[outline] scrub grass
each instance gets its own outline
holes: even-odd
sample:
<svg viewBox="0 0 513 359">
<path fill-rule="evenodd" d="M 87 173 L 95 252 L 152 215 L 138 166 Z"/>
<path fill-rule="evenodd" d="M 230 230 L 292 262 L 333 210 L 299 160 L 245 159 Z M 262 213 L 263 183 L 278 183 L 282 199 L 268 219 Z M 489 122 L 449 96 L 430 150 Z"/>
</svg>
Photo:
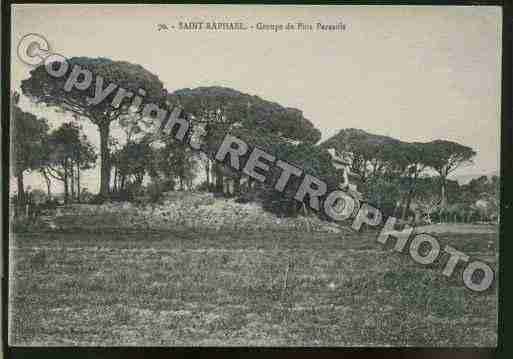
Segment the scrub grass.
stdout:
<svg viewBox="0 0 513 359">
<path fill-rule="evenodd" d="M 460 269 L 449 279 L 440 274 L 447 258 L 443 256 L 429 267 L 416 264 L 407 254 L 400 254 L 376 242 L 376 232 L 334 234 L 287 232 L 266 232 L 194 231 L 177 228 L 174 232 L 107 233 L 17 233 L 11 243 L 9 325 L 9 344 L 20 346 L 73 345 L 96 346 L 194 346 L 198 345 L 251 346 L 496 346 L 497 305 L 496 286 L 481 294 L 464 288 Z M 484 233 L 457 234 L 451 233 L 440 236 L 442 247 L 447 243 L 475 259 L 485 259 L 495 268 L 497 235 Z"/>
</svg>

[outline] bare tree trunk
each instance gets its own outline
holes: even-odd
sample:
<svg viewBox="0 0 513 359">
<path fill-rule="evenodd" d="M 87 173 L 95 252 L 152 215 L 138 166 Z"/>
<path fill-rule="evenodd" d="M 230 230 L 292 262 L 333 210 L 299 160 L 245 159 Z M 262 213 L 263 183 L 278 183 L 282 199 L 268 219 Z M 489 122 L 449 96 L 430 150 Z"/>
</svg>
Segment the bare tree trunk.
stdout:
<svg viewBox="0 0 513 359">
<path fill-rule="evenodd" d="M 78 152 L 77 171 L 77 202 L 79 202 L 80 204 L 81 199 L 80 197 L 81 193 L 80 174 L 80 168 L 81 158 L 80 147 L 79 145 Z"/>
<path fill-rule="evenodd" d="M 103 197 L 107 197 L 110 191 L 110 174 L 111 170 L 110 163 L 110 155 L 108 143 L 109 139 L 110 127 L 110 122 L 100 122 L 99 126 L 98 124 L 100 135 L 100 155 L 101 159 L 100 184 L 100 195 Z"/>
<path fill-rule="evenodd" d="M 208 186 L 207 188 L 211 187 L 210 186 L 211 181 L 210 176 L 210 160 L 208 157 L 206 163 L 205 167 L 206 177 L 206 181 Z"/>
<path fill-rule="evenodd" d="M 46 170 L 42 169 L 40 172 L 44 179 L 46 184 L 47 190 L 47 195 L 50 200 L 52 199 L 51 186 L 51 180 L 50 176 L 46 173 Z"/>
<path fill-rule="evenodd" d="M 68 204 L 69 199 L 68 176 L 68 161 L 67 158 L 64 162 L 64 203 Z"/>
<path fill-rule="evenodd" d="M 142 183 L 144 179 L 144 174 L 137 174 L 135 180 L 136 188 L 140 188 L 142 185 Z"/>
<path fill-rule="evenodd" d="M 415 223 L 414 221 L 415 225 L 416 224 L 420 222 L 420 212 L 416 210 L 415 209 L 414 218 Z"/>
<path fill-rule="evenodd" d="M 81 192 L 80 175 L 80 160 L 77 166 L 77 202 L 79 202 L 80 204 L 81 198 L 80 199 Z"/>
<path fill-rule="evenodd" d="M 114 192 L 118 192 L 118 169 L 116 165 L 114 168 L 114 173 L 113 186 L 113 190 Z"/>
<path fill-rule="evenodd" d="M 224 178 L 219 164 L 217 163 L 215 164 L 214 165 L 215 174 L 216 178 L 216 192 L 219 192 L 224 193 Z"/>
<path fill-rule="evenodd" d="M 401 217 L 399 217 L 403 220 L 405 220 L 407 212 L 408 203 L 408 199 L 406 198 L 402 198 L 401 203 Z M 404 196 L 406 197 L 409 195 L 407 194 Z"/>
<path fill-rule="evenodd" d="M 24 184 L 23 171 L 18 171 L 17 176 L 16 175 L 17 179 L 18 197 L 18 202 L 21 206 L 22 205 L 26 202 L 25 201 Z"/>
<path fill-rule="evenodd" d="M 73 161 L 70 161 L 70 177 L 71 195 L 71 202 L 74 202 L 75 198 L 75 173 L 74 168 Z"/>
<path fill-rule="evenodd" d="M 240 196 L 241 192 L 241 179 L 240 177 L 236 177 L 234 180 L 234 193 L 236 196 Z"/>
<path fill-rule="evenodd" d="M 441 207 L 444 208 L 447 206 L 447 202 L 446 185 L 446 180 L 447 179 L 443 178 L 441 180 Z"/>
<path fill-rule="evenodd" d="M 307 233 L 309 233 L 311 232 L 311 228 L 308 216 L 308 211 L 305 203 L 303 201 L 303 209 L 305 217 L 304 216 L 305 220 L 307 229 Z"/>
</svg>

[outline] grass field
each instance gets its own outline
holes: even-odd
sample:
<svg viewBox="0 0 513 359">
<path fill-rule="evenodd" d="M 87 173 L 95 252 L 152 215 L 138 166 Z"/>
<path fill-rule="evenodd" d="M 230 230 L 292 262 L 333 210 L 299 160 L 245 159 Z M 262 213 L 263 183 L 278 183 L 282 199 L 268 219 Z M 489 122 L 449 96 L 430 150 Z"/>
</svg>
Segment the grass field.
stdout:
<svg viewBox="0 0 513 359">
<path fill-rule="evenodd" d="M 400 254 L 376 242 L 376 232 L 335 234 L 271 232 L 265 233 L 196 232 L 178 229 L 170 233 L 32 233 L 17 234 L 11 244 L 10 317 L 10 345 L 150 345 L 155 346 L 208 345 L 413 346 L 496 346 L 496 286 L 483 293 L 474 293 L 464 287 L 460 272 L 448 279 L 441 274 L 446 257 L 427 268 L 414 262 L 405 254 Z M 495 269 L 497 237 L 494 233 L 451 234 L 439 234 L 442 245 L 448 243 L 475 259 L 487 260 Z"/>
</svg>

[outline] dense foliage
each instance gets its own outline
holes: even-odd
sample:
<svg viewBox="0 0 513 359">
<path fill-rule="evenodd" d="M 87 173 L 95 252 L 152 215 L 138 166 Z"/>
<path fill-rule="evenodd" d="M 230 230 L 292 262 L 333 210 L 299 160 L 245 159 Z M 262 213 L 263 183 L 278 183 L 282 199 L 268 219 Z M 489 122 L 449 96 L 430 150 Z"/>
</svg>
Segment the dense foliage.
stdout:
<svg viewBox="0 0 513 359">
<path fill-rule="evenodd" d="M 281 172 L 280 168 L 272 165 L 265 183 L 260 183 L 231 168 L 227 162 L 221 164 L 215 160 L 215 154 L 228 132 L 246 142 L 251 149 L 258 147 L 281 161 L 285 161 L 326 182 L 330 192 L 342 181 L 342 171 L 336 168 L 328 149 L 333 149 L 337 155 L 350 153 L 351 157 L 350 180 L 367 201 L 381 208 L 384 214 L 417 221 L 439 219 L 459 207 L 482 214 L 489 219 L 497 212 L 497 179 L 482 178 L 462 186 L 447 178 L 455 170 L 471 162 L 476 153 L 472 148 L 450 141 L 409 142 L 352 128 L 340 130 L 336 135 L 319 144 L 321 133 L 301 111 L 229 88 L 217 86 L 179 89 L 169 94 L 158 77 L 138 65 L 101 58 L 71 58 L 69 72 L 76 65 L 95 74 L 90 89 L 63 91 L 65 78 L 50 77 L 42 66 L 36 68 L 22 84 L 23 93 L 35 101 L 72 113 L 76 119 L 86 118 L 98 126 L 100 133 L 101 182 L 100 194 L 128 201 L 145 194 L 155 199 L 165 191 L 176 189 L 185 190 L 198 189 L 211 191 L 221 196 L 236 196 L 242 201 L 260 201 L 265 209 L 282 216 L 294 216 L 300 213 L 308 213 L 308 195 L 301 204 L 292 199 L 303 178 L 293 176 L 282 194 L 273 187 Z M 93 167 L 96 157 L 94 149 L 85 138 L 80 138 L 78 127 L 70 123 L 48 134 L 44 122 L 15 108 L 14 117 L 23 119 L 15 132 L 37 134 L 18 141 L 14 151 L 17 176 L 22 179 L 23 172 L 30 169 L 39 169 L 49 185 L 50 177 L 63 181 L 67 192 L 69 174 Z M 168 109 L 177 105 L 183 108 L 182 114 L 191 121 L 195 129 L 202 129 L 201 152 L 168 138 L 151 139 L 151 118 L 142 118 L 141 107 L 150 101 Z M 87 99 L 94 96 L 94 83 L 100 76 L 105 84 L 114 83 L 134 93 L 141 87 L 146 92 L 140 109 L 135 111 L 127 101 L 117 108 L 110 106 L 117 91 L 112 91 L 100 105 L 91 106 Z M 53 143 L 53 150 L 38 151 L 40 158 L 23 158 L 22 146 L 35 146 L 38 137 L 47 138 L 40 143 Z M 110 136 L 110 124 L 115 121 L 126 132 L 125 143 Z M 201 186 L 195 185 L 201 168 L 204 172 Z M 249 156 L 249 152 L 240 159 L 243 165 Z"/>
</svg>

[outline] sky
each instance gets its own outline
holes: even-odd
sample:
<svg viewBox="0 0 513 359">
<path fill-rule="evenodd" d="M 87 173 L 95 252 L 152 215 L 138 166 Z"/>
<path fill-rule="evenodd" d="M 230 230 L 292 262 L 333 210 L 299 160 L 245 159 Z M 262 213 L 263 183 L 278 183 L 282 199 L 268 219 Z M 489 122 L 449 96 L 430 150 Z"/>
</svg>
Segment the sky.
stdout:
<svg viewBox="0 0 513 359">
<path fill-rule="evenodd" d="M 391 136 L 404 141 L 450 140 L 472 147 L 477 153 L 474 164 L 458 170 L 455 175 L 484 174 L 498 171 L 500 146 L 501 12 L 500 7 L 398 6 L 303 6 L 221 5 L 53 5 L 15 4 L 13 8 L 11 62 L 12 89 L 19 89 L 21 80 L 28 77 L 32 68 L 15 57 L 20 38 L 29 33 L 41 34 L 49 41 L 51 50 L 66 56 L 104 57 L 138 63 L 158 76 L 170 92 L 181 88 L 203 86 L 226 86 L 301 110 L 321 132 L 323 141 L 344 128 L 359 128 L 372 133 Z M 265 31 L 256 29 L 258 23 L 283 24 L 289 23 L 346 24 L 344 31 Z M 244 31 L 192 31 L 178 30 L 178 22 L 243 22 L 249 29 Z M 47 119 L 53 129 L 72 117 L 36 106 L 23 97 L 19 106 Z M 87 172 L 81 181 L 92 193 L 98 190 L 99 168 Z M 86 134 L 93 144 L 100 145 L 97 128 L 86 122 L 82 122 Z M 26 176 L 25 183 L 33 188 L 45 188 L 39 174 Z M 166 24 L 170 31 L 158 31 L 158 24 Z M 56 183 L 53 191 L 61 191 Z"/>
</svg>

